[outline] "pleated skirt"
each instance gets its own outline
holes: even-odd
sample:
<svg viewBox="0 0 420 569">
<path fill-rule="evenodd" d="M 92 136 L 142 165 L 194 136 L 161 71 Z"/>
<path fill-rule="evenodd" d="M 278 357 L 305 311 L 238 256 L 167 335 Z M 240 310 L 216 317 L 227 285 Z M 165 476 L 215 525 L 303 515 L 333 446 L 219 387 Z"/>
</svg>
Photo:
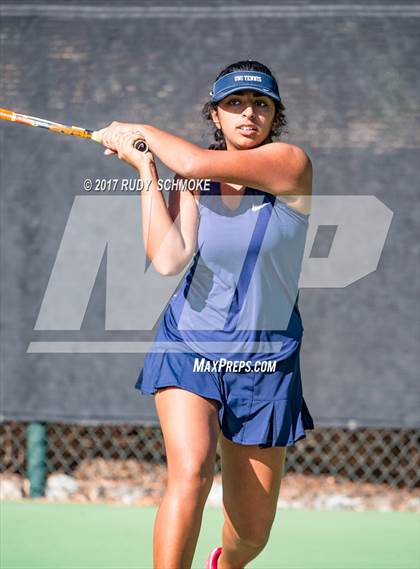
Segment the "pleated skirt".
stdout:
<svg viewBox="0 0 420 569">
<path fill-rule="evenodd" d="M 262 448 L 281 446 L 289 447 L 306 436 L 305 430 L 314 430 L 314 423 L 303 396 L 300 366 L 300 345 L 288 358 L 276 362 L 275 371 L 246 371 L 236 372 L 223 370 L 215 371 L 202 364 L 203 356 L 197 353 L 173 352 L 160 353 L 152 351 L 147 354 L 134 388 L 145 394 L 154 395 L 159 388 L 174 386 L 217 401 L 221 429 L 225 437 L 234 442 L 245 445 L 258 445 Z"/>
</svg>

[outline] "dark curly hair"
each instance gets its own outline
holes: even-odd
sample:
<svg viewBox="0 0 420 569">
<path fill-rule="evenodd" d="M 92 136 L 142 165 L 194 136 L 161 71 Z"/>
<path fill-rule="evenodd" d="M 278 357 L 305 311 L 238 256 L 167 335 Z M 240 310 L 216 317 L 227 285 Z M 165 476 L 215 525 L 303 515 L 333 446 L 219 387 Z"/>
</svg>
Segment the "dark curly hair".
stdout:
<svg viewBox="0 0 420 569">
<path fill-rule="evenodd" d="M 209 145 L 208 149 L 213 150 L 226 150 L 226 144 L 222 130 L 217 128 L 212 119 L 211 114 L 211 110 L 216 109 L 218 104 L 210 100 L 205 103 L 202 109 L 202 115 L 205 120 L 209 122 L 213 132 L 215 142 Z M 281 134 L 288 132 L 286 128 L 288 123 L 285 114 L 285 107 L 282 102 L 273 99 L 276 111 L 274 117 L 271 130 L 268 136 L 262 144 L 273 142 L 273 139 L 281 136 Z M 274 77 L 270 69 L 263 64 L 257 61 L 249 59 L 231 64 L 221 71 L 215 80 L 229 73 L 236 71 L 255 71 L 262 72 Z"/>
</svg>

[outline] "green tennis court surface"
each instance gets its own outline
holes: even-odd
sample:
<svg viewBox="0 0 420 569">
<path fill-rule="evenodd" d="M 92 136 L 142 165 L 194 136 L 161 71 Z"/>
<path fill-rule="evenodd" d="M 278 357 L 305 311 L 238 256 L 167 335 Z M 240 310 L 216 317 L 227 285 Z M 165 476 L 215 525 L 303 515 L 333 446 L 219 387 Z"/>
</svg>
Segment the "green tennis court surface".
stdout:
<svg viewBox="0 0 420 569">
<path fill-rule="evenodd" d="M 0 502 L 1 518 L 0 568 L 5 569 L 135 569 L 152 569 L 152 540 L 153 524 L 156 508 L 139 508 L 108 505 L 74 504 L 51 504 L 31 502 Z M 269 543 L 261 555 L 247 566 L 251 569 L 412 569 L 420 567 L 420 516 L 415 513 L 383 512 L 332 512 L 279 510 L 272 531 Z M 206 557 L 211 549 L 220 544 L 220 531 L 223 517 L 220 509 L 205 508 L 202 528 L 193 565 L 193 569 L 203 569 Z"/>
</svg>

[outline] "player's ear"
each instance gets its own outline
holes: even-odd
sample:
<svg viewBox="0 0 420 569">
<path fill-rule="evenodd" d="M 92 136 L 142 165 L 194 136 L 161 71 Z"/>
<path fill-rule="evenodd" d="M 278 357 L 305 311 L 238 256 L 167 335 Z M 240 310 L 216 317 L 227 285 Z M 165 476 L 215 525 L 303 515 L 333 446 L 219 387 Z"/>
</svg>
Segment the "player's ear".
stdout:
<svg viewBox="0 0 420 569">
<path fill-rule="evenodd" d="M 216 128 L 220 129 L 221 128 L 217 110 L 217 107 L 216 109 L 212 109 L 210 110 L 211 116 L 212 119 L 216 127 Z"/>
</svg>

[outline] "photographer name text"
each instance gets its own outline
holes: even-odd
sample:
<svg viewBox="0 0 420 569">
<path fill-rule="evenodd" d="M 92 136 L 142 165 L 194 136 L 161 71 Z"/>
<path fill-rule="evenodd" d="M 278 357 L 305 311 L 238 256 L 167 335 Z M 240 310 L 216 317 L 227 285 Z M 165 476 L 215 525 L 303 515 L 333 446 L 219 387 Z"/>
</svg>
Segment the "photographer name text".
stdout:
<svg viewBox="0 0 420 569">
<path fill-rule="evenodd" d="M 156 184 L 153 180 L 143 180 L 139 178 L 97 178 L 95 179 L 87 178 L 83 180 L 83 190 L 87 192 L 99 192 L 103 193 L 108 192 L 147 192 L 151 190 L 154 183 L 158 191 L 210 191 L 210 179 L 183 179 L 179 180 L 169 179 L 158 179 Z"/>
</svg>

